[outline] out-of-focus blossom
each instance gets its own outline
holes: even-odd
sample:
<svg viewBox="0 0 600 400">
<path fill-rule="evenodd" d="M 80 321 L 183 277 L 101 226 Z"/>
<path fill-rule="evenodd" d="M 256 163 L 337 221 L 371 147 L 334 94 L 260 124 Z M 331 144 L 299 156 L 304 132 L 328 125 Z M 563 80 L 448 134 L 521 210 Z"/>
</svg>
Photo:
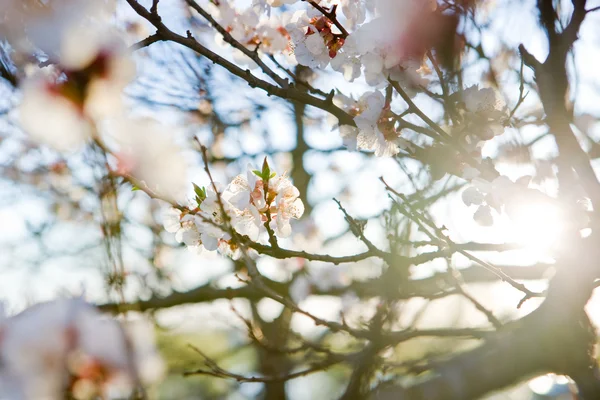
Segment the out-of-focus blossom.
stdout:
<svg viewBox="0 0 600 400">
<path fill-rule="evenodd" d="M 305 299 L 312 293 L 317 291 L 322 292 L 327 292 L 333 289 L 342 288 L 350 284 L 350 279 L 343 268 L 336 266 L 330 267 L 323 267 L 311 269 L 310 272 L 303 272 L 296 276 L 289 288 L 290 296 L 297 304 Z"/>
<path fill-rule="evenodd" d="M 253 0 L 252 5 L 261 8 L 265 6 L 272 7 L 280 7 L 284 5 L 294 4 L 296 2 L 300 0 Z"/>
<path fill-rule="evenodd" d="M 107 132 L 119 147 L 114 152 L 119 160 L 119 173 L 132 176 L 145 183 L 149 189 L 166 198 L 177 201 L 182 200 L 185 196 L 188 185 L 187 172 L 187 164 L 181 153 L 182 149 L 175 143 L 167 128 L 154 120 L 148 119 L 118 119 L 111 122 L 107 127 Z"/>
<path fill-rule="evenodd" d="M 484 200 L 484 196 L 477 188 L 473 187 L 469 187 L 463 191 L 462 194 L 462 199 L 464 203 L 468 206 L 473 205 L 478 205 L 482 204 Z"/>
<path fill-rule="evenodd" d="M 331 67 L 336 71 L 342 73 L 344 77 L 347 81 L 352 82 L 361 75 L 361 70 L 362 64 L 360 58 L 354 53 L 344 48 L 331 60 Z"/>
<path fill-rule="evenodd" d="M 489 140 L 496 136 L 501 135 L 504 131 L 504 120 L 508 115 L 506 104 L 497 91 L 491 88 L 480 88 L 476 85 L 466 88 L 462 93 L 460 98 L 464 109 L 464 114 L 465 124 L 460 128 L 473 145 L 482 140 Z"/>
<path fill-rule="evenodd" d="M 155 348 L 150 326 L 142 326 L 135 322 L 120 323 L 114 320 L 105 318 L 92 306 L 79 299 L 67 300 L 58 300 L 34 306 L 17 315 L 3 320 L 0 324 L 0 356 L 2 360 L 0 367 L 0 397 L 14 399 L 54 399 L 63 398 L 65 394 L 85 387 L 87 396 L 103 396 L 107 390 L 115 386 L 131 390 L 142 384 L 152 383 L 161 377 L 164 371 L 163 363 Z"/>
<path fill-rule="evenodd" d="M 22 86 L 23 97 L 19 110 L 19 117 L 23 128 L 34 140 L 52 147 L 59 151 L 76 150 L 92 136 L 95 124 L 105 118 L 116 116 L 123 112 L 122 94 L 123 88 L 134 78 L 135 70 L 133 62 L 127 54 L 123 43 L 116 36 L 94 31 L 94 40 L 89 37 L 90 31 L 77 32 L 65 39 L 68 43 L 54 74 L 50 73 L 39 73 L 25 80 Z"/>
<path fill-rule="evenodd" d="M 347 27 L 351 29 L 355 27 L 356 25 L 361 24 L 365 21 L 367 13 L 367 1 L 361 0 L 341 0 L 340 3 L 342 12 L 346 19 L 346 23 Z"/>
<path fill-rule="evenodd" d="M 108 19 L 114 12 L 116 4 L 115 0 L 51 0 L 47 1 L 27 0 L 4 0 L 0 12 L 0 36 L 5 37 L 17 52 L 30 53 L 38 49 L 44 52 L 52 61 L 57 62 L 76 59 L 82 60 L 91 57 L 95 50 L 95 43 L 98 38 L 94 33 L 105 28 L 109 23 Z M 79 44 L 74 47 L 75 42 Z"/>
<path fill-rule="evenodd" d="M 289 294 L 292 299 L 295 303 L 299 303 L 308 297 L 311 293 L 312 288 L 313 284 L 309 278 L 306 274 L 301 274 L 295 278 L 289 288 Z"/>
<path fill-rule="evenodd" d="M 65 152 L 75 150 L 81 147 L 83 143 L 92 136 L 92 128 L 90 120 L 86 117 L 77 103 L 62 95 L 57 92 L 57 85 L 52 82 L 53 77 L 37 76 L 25 82 L 22 88 L 23 92 L 23 97 L 19 107 L 19 118 L 21 125 L 34 141 L 47 145 L 59 151 Z"/>
<path fill-rule="evenodd" d="M 521 177 L 514 182 L 505 176 L 501 175 L 491 182 L 480 178 L 475 178 L 470 182 L 473 184 L 462 192 L 462 200 L 468 206 L 475 205 L 478 207 L 474 215 L 475 221 L 485 226 L 491 226 L 493 222 L 492 209 L 498 213 L 505 212 L 511 219 L 515 214 L 514 210 L 519 208 L 520 204 L 530 202 L 534 204 L 542 204 L 546 203 L 551 199 L 538 190 L 527 188 L 532 177 L 528 176 Z"/>
</svg>

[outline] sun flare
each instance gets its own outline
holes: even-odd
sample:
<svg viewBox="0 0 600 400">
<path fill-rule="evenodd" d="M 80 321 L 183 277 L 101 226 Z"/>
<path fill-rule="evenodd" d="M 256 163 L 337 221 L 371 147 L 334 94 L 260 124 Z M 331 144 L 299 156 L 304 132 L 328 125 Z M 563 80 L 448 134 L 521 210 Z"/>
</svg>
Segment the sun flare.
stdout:
<svg viewBox="0 0 600 400">
<path fill-rule="evenodd" d="M 526 246 L 528 249 L 546 252 L 550 251 L 560 240 L 563 235 L 565 224 L 564 216 L 561 209 L 556 205 L 546 202 L 524 202 L 512 207 L 506 226 L 506 235 L 512 238 L 512 241 Z"/>
</svg>

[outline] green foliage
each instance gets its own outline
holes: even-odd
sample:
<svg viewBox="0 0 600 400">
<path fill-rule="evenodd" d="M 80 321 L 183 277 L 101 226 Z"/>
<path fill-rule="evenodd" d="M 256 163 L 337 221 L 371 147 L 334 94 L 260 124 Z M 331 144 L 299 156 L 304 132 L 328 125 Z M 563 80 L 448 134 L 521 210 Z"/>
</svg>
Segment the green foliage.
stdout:
<svg viewBox="0 0 600 400">
<path fill-rule="evenodd" d="M 272 172 L 268 164 L 267 157 L 265 157 L 263 162 L 262 169 L 261 171 L 257 170 L 256 170 L 251 171 L 265 182 L 272 178 L 276 176 L 276 172 Z"/>
<path fill-rule="evenodd" d="M 194 183 L 193 183 L 195 198 L 197 205 L 200 206 L 207 196 L 206 189 L 205 187 L 200 187 Z"/>
</svg>

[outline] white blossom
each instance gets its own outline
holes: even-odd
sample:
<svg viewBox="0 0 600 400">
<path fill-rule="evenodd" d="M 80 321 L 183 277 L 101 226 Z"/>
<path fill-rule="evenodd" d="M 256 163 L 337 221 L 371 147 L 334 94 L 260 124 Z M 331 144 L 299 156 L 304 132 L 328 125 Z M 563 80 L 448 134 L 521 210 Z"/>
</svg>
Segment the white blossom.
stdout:
<svg viewBox="0 0 600 400">
<path fill-rule="evenodd" d="M 39 49 L 56 62 L 71 57 L 83 60 L 94 52 L 94 43 L 98 37 L 85 32 L 99 32 L 108 26 L 110 16 L 114 13 L 116 2 L 112 0 L 89 0 L 85 1 L 73 0 L 54 0 L 49 4 L 37 4 L 33 1 L 27 0 L 4 0 L 2 4 L 3 9 L 0 13 L 0 36 L 5 36 L 18 52 L 29 53 Z M 85 40 L 91 41 L 88 46 L 78 46 L 74 48 L 71 44 L 78 39 L 80 44 Z M 73 37 L 74 33 L 85 36 L 80 39 Z"/>
<path fill-rule="evenodd" d="M 462 192 L 462 200 L 467 206 L 474 205 L 479 206 L 474 215 L 474 219 L 482 225 L 489 226 L 493 224 L 493 220 L 491 210 L 492 208 L 500 213 L 504 210 L 510 218 L 513 213 L 513 209 L 526 199 L 529 201 L 543 203 L 547 201 L 544 195 L 538 191 L 527 187 L 531 179 L 530 175 L 519 178 L 515 183 L 507 177 L 500 175 L 491 182 L 481 178 L 475 178 L 470 182 L 473 184 Z"/>
<path fill-rule="evenodd" d="M 298 219 L 304 214 L 304 205 L 299 197 L 300 193 L 296 187 L 292 185 L 291 181 L 285 176 L 274 177 L 273 188 L 277 194 L 275 199 L 276 203 L 275 210 L 275 214 L 273 217 L 272 227 L 278 236 L 283 237 L 291 236 L 292 230 L 290 223 L 291 218 Z M 269 187 L 271 191 L 271 182 L 269 182 Z"/>
<path fill-rule="evenodd" d="M 504 131 L 503 121 L 508 115 L 508 111 L 506 104 L 497 91 L 491 88 L 479 88 L 476 84 L 463 90 L 462 97 L 466 113 L 467 124 L 465 129 L 476 136 L 479 140 L 489 140 L 496 136 L 501 135 Z"/>
<path fill-rule="evenodd" d="M 332 289 L 341 288 L 349 285 L 350 279 L 343 268 L 337 266 L 332 267 L 323 267 L 311 269 L 309 273 L 302 273 L 295 277 L 289 289 L 290 296 L 297 304 L 305 299 L 316 289 L 321 292 L 326 292 Z"/>
<path fill-rule="evenodd" d="M 342 49 L 330 62 L 333 69 L 343 74 L 344 78 L 351 83 L 361 75 L 361 68 L 362 66 L 360 58 Z"/>
<path fill-rule="evenodd" d="M 295 278 L 289 288 L 289 292 L 290 296 L 295 303 L 299 303 L 305 299 L 310 295 L 312 286 L 312 282 L 306 274 L 301 274 Z"/>
<path fill-rule="evenodd" d="M 77 29 L 65 38 L 62 44 L 64 48 L 61 54 L 60 63 L 54 67 L 55 73 L 38 73 L 24 80 L 22 85 L 23 97 L 19 110 L 19 119 L 24 130 L 33 139 L 40 143 L 48 145 L 61 152 L 77 150 L 92 136 L 99 122 L 103 119 L 118 116 L 123 112 L 122 91 L 135 75 L 135 68 L 123 42 L 113 34 L 98 32 L 91 28 L 77 25 Z"/>
<path fill-rule="evenodd" d="M 462 199 L 464 203 L 468 206 L 473 205 L 478 205 L 482 204 L 484 200 L 484 196 L 477 188 L 473 187 L 469 187 L 462 192 Z"/>
<path fill-rule="evenodd" d="M 348 125 L 341 125 L 339 128 L 340 136 L 342 139 L 343 143 L 348 149 L 355 150 L 357 149 L 357 139 L 359 131 L 356 127 Z"/>
<path fill-rule="evenodd" d="M 347 24 L 350 29 L 354 28 L 356 25 L 361 24 L 365 21 L 367 9 L 365 1 L 359 0 L 340 0 L 341 8 L 342 11 L 347 20 Z"/>
<path fill-rule="evenodd" d="M 277 235 L 281 237 L 288 237 L 291 233 L 290 219 L 299 219 L 304 212 L 304 206 L 299 196 L 299 192 L 286 175 L 277 175 L 269 179 L 266 194 L 264 180 L 258 177 L 252 172 L 255 169 L 249 166 L 247 176 L 239 175 L 232 181 L 224 194 L 225 198 L 239 209 L 251 208 L 253 215 L 259 215 L 262 222 L 267 221 L 267 211 L 271 218 L 270 225 Z M 250 226 L 252 234 L 255 232 L 254 227 Z"/>
<path fill-rule="evenodd" d="M 291 220 L 300 218 L 304 212 L 304 206 L 298 190 L 285 175 L 278 175 L 270 170 L 265 163 L 261 174 L 268 174 L 266 192 L 264 175 L 260 177 L 255 174 L 259 172 L 249 164 L 247 175 L 237 175 L 223 191 L 218 184 L 216 193 L 211 185 L 207 190 L 196 187 L 198 205 L 184 211 L 169 209 L 163 214 L 163 225 L 168 232 L 175 233 L 176 240 L 191 248 L 205 248 L 210 251 L 217 250 L 221 253 L 236 258 L 240 256 L 240 248 L 228 228 L 233 228 L 236 233 L 247 237 L 253 241 L 258 241 L 261 233 L 266 231 L 265 225 L 268 221 L 269 228 L 279 237 L 288 237 L 292 234 Z"/>
<path fill-rule="evenodd" d="M 57 93 L 50 77 L 38 75 L 26 81 L 22 87 L 23 97 L 18 109 L 19 121 L 26 133 L 35 141 L 49 146 L 59 151 L 64 152 L 77 150 L 92 136 L 92 126 L 90 121 L 84 114 L 81 108 L 74 102 Z"/>
<path fill-rule="evenodd" d="M 397 154 L 400 150 L 410 146 L 411 143 L 400 137 L 393 127 L 386 127 L 383 132 L 381 128 L 382 122 L 382 115 L 385 105 L 385 98 L 380 91 L 365 93 L 359 100 L 359 110 L 362 110 L 354 119 L 359 131 L 357 138 L 357 148 L 365 150 L 370 150 L 374 151 L 376 156 L 381 157 L 389 157 Z"/>
<path fill-rule="evenodd" d="M 232 213 L 230 204 L 223 198 L 219 199 L 216 193 L 211 186 L 207 191 L 207 196 L 200 206 L 200 213 L 196 215 L 194 220 L 198 231 L 200 235 L 200 240 L 202 244 L 207 250 L 212 251 L 217 250 L 221 239 L 229 240 L 231 237 L 225 230 L 225 219 L 223 213 L 222 207 L 227 214 Z"/>
<path fill-rule="evenodd" d="M 182 150 L 174 141 L 172 137 L 172 130 L 151 119 L 123 119 L 113 120 L 107 127 L 107 132 L 116 143 L 118 147 L 113 151 L 119 158 L 119 172 L 123 174 L 130 174 L 147 185 L 149 189 L 166 198 L 177 201 L 184 198 L 188 187 L 187 170 L 188 166 L 182 155 Z"/>
<path fill-rule="evenodd" d="M 185 244 L 190 249 L 197 253 L 201 252 L 202 246 L 201 248 L 200 234 L 197 229 L 193 215 L 186 213 L 185 214 L 180 210 L 173 208 L 167 208 L 163 214 L 163 225 L 166 231 L 170 233 L 175 233 L 175 238 L 177 242 Z"/>
<path fill-rule="evenodd" d="M 68 387 L 76 388 L 79 381 L 86 381 L 93 385 L 100 396 L 113 385 L 133 389 L 139 382 L 150 383 L 160 378 L 164 370 L 163 363 L 154 346 L 150 326 L 128 327 L 129 322 L 124 322 L 123 327 L 115 320 L 105 318 L 92 306 L 78 299 L 69 300 L 65 299 L 36 305 L 15 316 L 5 319 L 0 326 L 2 334 L 0 341 L 0 383 L 10 383 L 0 385 L 0 398 L 50 399 L 61 398 Z"/>
</svg>

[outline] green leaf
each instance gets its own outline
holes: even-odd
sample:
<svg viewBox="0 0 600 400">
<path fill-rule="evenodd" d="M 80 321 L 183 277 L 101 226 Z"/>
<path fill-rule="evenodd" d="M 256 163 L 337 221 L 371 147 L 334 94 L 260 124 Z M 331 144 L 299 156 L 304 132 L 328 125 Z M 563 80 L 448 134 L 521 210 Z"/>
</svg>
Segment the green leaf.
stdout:
<svg viewBox="0 0 600 400">
<path fill-rule="evenodd" d="M 142 189 L 140 188 L 135 185 L 132 186 L 132 191 L 137 191 Z"/>
<path fill-rule="evenodd" d="M 195 199 L 198 205 L 199 207 L 206 198 L 207 196 L 205 187 L 200 187 L 194 183 L 193 182 L 194 192 L 196 195 Z"/>
<path fill-rule="evenodd" d="M 263 178 L 262 175 L 261 171 L 257 170 L 253 170 L 252 172 L 257 176 L 261 178 L 261 179 Z"/>
<path fill-rule="evenodd" d="M 276 176 L 276 172 L 272 172 L 269 177 L 269 179 L 274 178 Z"/>
<path fill-rule="evenodd" d="M 270 168 L 267 161 L 267 157 L 265 157 L 263 162 L 262 169 L 262 174 L 263 179 L 268 179 L 269 176 L 270 178 L 271 173 Z"/>
</svg>

